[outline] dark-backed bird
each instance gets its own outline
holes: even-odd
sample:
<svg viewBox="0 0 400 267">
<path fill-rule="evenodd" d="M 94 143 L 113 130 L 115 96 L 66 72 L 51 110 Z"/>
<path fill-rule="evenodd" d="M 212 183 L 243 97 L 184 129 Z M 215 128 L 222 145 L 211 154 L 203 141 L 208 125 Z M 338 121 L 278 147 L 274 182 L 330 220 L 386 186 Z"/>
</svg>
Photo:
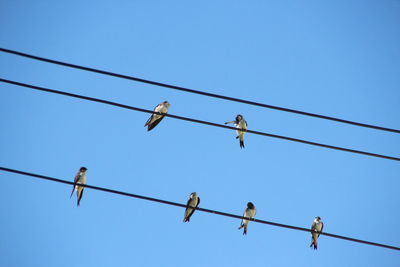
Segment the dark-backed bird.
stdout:
<svg viewBox="0 0 400 267">
<path fill-rule="evenodd" d="M 148 126 L 148 131 L 152 130 L 154 127 L 158 125 L 161 120 L 165 117 L 165 115 L 168 111 L 168 109 L 170 105 L 168 102 L 169 101 L 165 101 L 159 104 L 154 108 L 154 112 L 157 112 L 152 114 L 144 126 Z"/>
<path fill-rule="evenodd" d="M 231 121 L 224 123 L 226 124 L 233 123 L 236 127 L 238 129 L 242 129 L 240 130 L 236 130 L 238 136 L 235 138 L 238 139 L 239 137 L 240 143 L 240 147 L 243 148 L 244 148 L 244 136 L 245 132 L 247 129 L 247 123 L 244 119 L 242 115 L 238 114 L 235 121 Z M 241 131 L 242 130 L 244 131 Z"/>
<path fill-rule="evenodd" d="M 187 202 L 185 211 L 184 218 L 183 222 L 189 222 L 191 217 L 193 214 L 195 210 L 194 208 L 198 207 L 199 203 L 200 203 L 200 199 L 197 195 L 196 192 L 192 192 Z"/>
<path fill-rule="evenodd" d="M 243 217 L 252 218 L 254 217 L 256 213 L 256 209 L 253 203 L 252 202 L 248 202 L 247 205 L 247 207 L 244 212 Z M 244 227 L 243 235 L 246 235 L 247 233 L 247 229 L 249 222 L 249 220 L 243 218 L 241 224 L 239 228 L 238 228 L 239 230 Z"/>
<path fill-rule="evenodd" d="M 73 189 L 71 193 L 70 198 L 72 197 L 74 191 L 76 190 L 77 194 L 77 206 L 81 205 L 80 204 L 80 201 L 82 197 L 84 189 L 84 187 L 82 186 L 78 186 L 81 184 L 85 185 L 86 183 L 86 174 L 87 168 L 83 167 L 81 167 L 77 173 L 75 177 L 74 182 Z"/>
<path fill-rule="evenodd" d="M 319 216 L 315 217 L 315 218 L 311 228 L 312 242 L 310 246 L 310 247 L 314 246 L 314 250 L 318 249 L 317 248 L 317 240 L 321 233 L 323 229 L 323 222 L 322 222 L 320 217 Z"/>
</svg>

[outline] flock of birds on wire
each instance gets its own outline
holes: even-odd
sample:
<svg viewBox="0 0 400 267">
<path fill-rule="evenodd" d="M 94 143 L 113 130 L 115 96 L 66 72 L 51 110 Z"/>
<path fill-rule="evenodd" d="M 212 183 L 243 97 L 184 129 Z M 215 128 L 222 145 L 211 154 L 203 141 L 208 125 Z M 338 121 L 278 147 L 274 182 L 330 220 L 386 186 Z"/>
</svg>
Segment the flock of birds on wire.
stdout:
<svg viewBox="0 0 400 267">
<path fill-rule="evenodd" d="M 168 101 L 164 101 L 156 106 L 153 113 L 144 126 L 149 128 L 146 130 L 150 131 L 158 125 L 168 111 L 170 105 Z M 79 206 L 83 193 L 84 187 L 78 184 L 86 184 L 86 175 L 87 167 L 81 167 L 75 177 L 74 184 L 70 198 L 76 189 L 77 195 L 77 205 Z M 244 149 L 244 135 L 247 128 L 247 123 L 242 115 L 238 114 L 236 117 L 235 121 L 226 122 L 225 124 L 233 123 L 238 130 L 236 130 L 238 136 L 235 139 L 239 139 L 240 147 Z M 189 222 L 192 215 L 200 203 L 200 197 L 194 192 L 192 192 L 187 202 L 183 222 Z M 243 235 L 246 235 L 249 222 L 250 221 L 244 218 L 254 218 L 256 212 L 256 208 L 252 202 L 248 202 L 240 225 L 238 229 L 244 228 Z M 323 229 L 323 223 L 318 215 L 312 224 L 311 230 L 312 240 L 310 247 L 317 249 L 317 240 Z"/>
</svg>

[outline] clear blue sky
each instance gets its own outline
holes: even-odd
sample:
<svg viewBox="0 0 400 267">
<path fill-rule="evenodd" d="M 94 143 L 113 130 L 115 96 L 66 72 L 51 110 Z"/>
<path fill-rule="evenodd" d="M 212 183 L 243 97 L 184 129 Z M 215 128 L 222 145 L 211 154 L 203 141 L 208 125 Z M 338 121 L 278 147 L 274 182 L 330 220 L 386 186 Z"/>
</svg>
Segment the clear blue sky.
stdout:
<svg viewBox="0 0 400 267">
<path fill-rule="evenodd" d="M 383 126 L 400 129 L 400 0 L 318 1 L 38 1 L 1 0 L 0 5 L 0 46 L 63 61 L 230 96 Z M 196 191 L 202 200 L 200 206 L 241 215 L 249 200 L 258 208 L 256 218 L 309 228 L 315 216 L 321 216 L 327 232 L 391 245 L 400 246 L 399 213 L 400 163 L 249 134 L 245 135 L 245 149 L 241 149 L 233 131 L 166 118 L 150 133 L 143 126 L 149 115 L 91 102 L 43 93 L 0 83 L 0 165 L 72 181 L 79 167 L 86 166 L 88 184 L 185 203 L 191 192 Z M 183 223 L 184 209 L 86 189 L 80 207 L 76 208 L 76 196 L 69 198 L 71 186 L 0 172 L 0 266 L 339 266 L 400 266 L 400 252 L 321 236 L 318 251 L 310 250 L 310 234 L 251 222 L 246 237 L 237 228 L 241 221 L 196 211 L 189 223 Z M 239 113 L 244 116 L 250 129 L 400 157 L 400 135 L 352 126 L 209 98 L 75 70 L 0 53 L 0 77 L 100 98 L 148 109 L 167 99 L 171 104 L 170 113 L 220 123 L 231 120 Z"/>
</svg>

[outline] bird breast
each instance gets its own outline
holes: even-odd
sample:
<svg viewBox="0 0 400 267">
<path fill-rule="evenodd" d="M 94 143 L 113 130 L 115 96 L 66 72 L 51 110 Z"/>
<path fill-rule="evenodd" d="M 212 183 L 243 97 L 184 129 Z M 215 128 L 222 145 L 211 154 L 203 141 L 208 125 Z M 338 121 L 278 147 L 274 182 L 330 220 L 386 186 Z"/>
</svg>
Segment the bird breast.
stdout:
<svg viewBox="0 0 400 267">
<path fill-rule="evenodd" d="M 322 223 L 320 222 L 316 222 L 315 229 L 317 231 L 321 231 L 322 227 Z"/>
<path fill-rule="evenodd" d="M 167 113 L 168 109 L 169 108 L 164 105 L 162 105 L 158 107 L 154 110 L 157 112 L 163 113 Z"/>
</svg>

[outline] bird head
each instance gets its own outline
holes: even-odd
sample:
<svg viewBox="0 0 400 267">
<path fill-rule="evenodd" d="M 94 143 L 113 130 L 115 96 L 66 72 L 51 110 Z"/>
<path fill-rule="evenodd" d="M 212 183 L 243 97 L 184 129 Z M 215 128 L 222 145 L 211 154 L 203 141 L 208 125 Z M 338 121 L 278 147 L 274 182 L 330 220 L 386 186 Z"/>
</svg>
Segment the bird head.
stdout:
<svg viewBox="0 0 400 267">
<path fill-rule="evenodd" d="M 248 208 L 250 209 L 254 209 L 255 206 L 254 205 L 252 202 L 248 202 L 247 205 Z"/>
<path fill-rule="evenodd" d="M 168 109 L 170 105 L 171 104 L 167 101 L 164 101 L 163 103 Z"/>
</svg>

